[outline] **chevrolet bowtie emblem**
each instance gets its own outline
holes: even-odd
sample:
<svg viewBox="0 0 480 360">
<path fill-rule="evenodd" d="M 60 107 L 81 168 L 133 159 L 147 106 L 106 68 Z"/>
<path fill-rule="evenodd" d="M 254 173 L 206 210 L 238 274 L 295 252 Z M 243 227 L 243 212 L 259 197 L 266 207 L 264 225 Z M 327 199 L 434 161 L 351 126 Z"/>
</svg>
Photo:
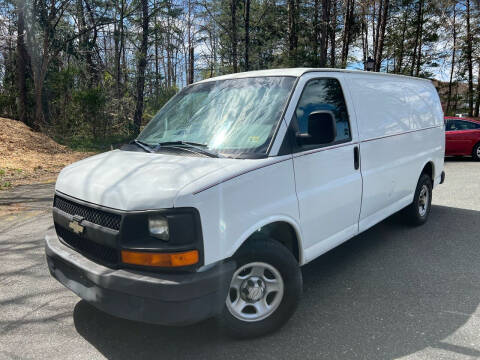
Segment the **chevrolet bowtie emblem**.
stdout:
<svg viewBox="0 0 480 360">
<path fill-rule="evenodd" d="M 79 235 L 83 233 L 84 229 L 84 225 L 83 227 L 80 223 L 83 219 L 84 218 L 77 218 L 75 215 L 73 219 L 73 220 L 69 222 L 68 226 L 74 233 Z"/>
</svg>

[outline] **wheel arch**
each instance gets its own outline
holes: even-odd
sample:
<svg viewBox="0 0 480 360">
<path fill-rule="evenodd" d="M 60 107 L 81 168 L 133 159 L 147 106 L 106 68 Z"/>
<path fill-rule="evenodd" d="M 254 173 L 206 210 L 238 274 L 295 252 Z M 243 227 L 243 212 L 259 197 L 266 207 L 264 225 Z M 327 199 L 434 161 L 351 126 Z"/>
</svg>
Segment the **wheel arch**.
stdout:
<svg viewBox="0 0 480 360">
<path fill-rule="evenodd" d="M 263 220 L 248 228 L 234 245 L 228 257 L 234 256 L 241 247 L 248 246 L 248 242 L 255 241 L 255 239 L 268 237 L 286 246 L 294 256 L 299 264 L 301 266 L 304 262 L 304 253 L 302 245 L 301 231 L 299 224 L 294 219 L 283 216 L 275 216 Z"/>
<path fill-rule="evenodd" d="M 432 181 L 432 185 L 434 183 L 435 179 L 435 165 L 433 160 L 431 159 L 429 159 L 423 166 L 419 178 L 422 174 L 426 174 L 429 175 Z"/>
</svg>

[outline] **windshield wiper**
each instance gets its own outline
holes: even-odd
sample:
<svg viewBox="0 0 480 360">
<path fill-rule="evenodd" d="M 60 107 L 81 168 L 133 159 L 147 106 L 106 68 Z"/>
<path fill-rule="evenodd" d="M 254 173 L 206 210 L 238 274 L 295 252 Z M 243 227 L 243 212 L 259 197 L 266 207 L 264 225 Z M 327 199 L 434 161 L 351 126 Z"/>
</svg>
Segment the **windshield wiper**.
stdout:
<svg viewBox="0 0 480 360">
<path fill-rule="evenodd" d="M 153 152 L 153 150 L 151 146 L 141 141 L 134 139 L 131 143 L 135 144 L 141 148 L 145 151 L 151 153 Z"/>
<path fill-rule="evenodd" d="M 207 148 L 209 146 L 206 144 L 199 143 L 187 141 L 169 141 L 167 142 L 162 142 L 157 144 L 157 146 L 162 147 L 160 146 L 177 145 L 181 145 L 194 146 L 203 148 Z"/>
<path fill-rule="evenodd" d="M 219 158 L 223 156 L 213 151 L 208 149 L 208 145 L 206 144 L 199 143 L 187 141 L 170 141 L 168 142 L 162 142 L 158 144 L 155 148 L 155 150 L 161 149 L 163 147 L 167 147 L 184 148 L 188 151 L 191 150 L 195 150 L 195 152 L 205 154 L 209 156 Z"/>
</svg>

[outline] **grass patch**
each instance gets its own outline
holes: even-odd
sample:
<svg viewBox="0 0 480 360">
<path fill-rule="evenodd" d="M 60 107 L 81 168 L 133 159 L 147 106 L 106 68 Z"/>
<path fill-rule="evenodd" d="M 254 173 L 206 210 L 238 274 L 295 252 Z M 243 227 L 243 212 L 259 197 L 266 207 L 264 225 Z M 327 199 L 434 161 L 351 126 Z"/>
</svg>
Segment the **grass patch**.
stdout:
<svg viewBox="0 0 480 360">
<path fill-rule="evenodd" d="M 0 190 L 3 190 L 8 189 L 12 187 L 12 183 L 9 178 L 9 174 L 10 175 L 13 173 L 18 173 L 18 171 L 16 171 L 21 169 L 10 169 L 6 168 L 6 169 L 1 168 L 0 171 Z"/>
<path fill-rule="evenodd" d="M 0 180 L 0 190 L 4 190 L 8 189 L 12 187 L 12 183 L 10 181 L 6 181 Z"/>
</svg>

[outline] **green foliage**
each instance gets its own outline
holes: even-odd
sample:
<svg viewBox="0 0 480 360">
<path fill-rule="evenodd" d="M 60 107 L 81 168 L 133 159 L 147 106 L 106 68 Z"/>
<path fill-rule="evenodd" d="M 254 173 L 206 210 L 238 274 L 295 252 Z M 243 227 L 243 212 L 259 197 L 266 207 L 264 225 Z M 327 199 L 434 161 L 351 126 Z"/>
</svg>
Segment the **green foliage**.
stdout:
<svg viewBox="0 0 480 360">
<path fill-rule="evenodd" d="M 133 135 L 106 135 L 105 137 L 99 138 L 76 136 L 70 138 L 65 141 L 64 139 L 56 139 L 61 143 L 69 147 L 74 150 L 78 151 L 97 152 L 107 151 L 108 150 L 117 148 L 121 145 L 127 143 L 133 139 Z"/>
<path fill-rule="evenodd" d="M 87 89 L 82 89 L 74 91 L 73 96 L 73 100 L 76 105 L 80 107 L 82 116 L 85 121 L 90 121 L 95 124 L 95 120 L 91 118 L 97 114 L 101 114 L 104 110 L 106 102 L 106 96 L 103 89 L 99 87 Z"/>
<path fill-rule="evenodd" d="M 11 114 L 15 115 L 16 113 L 15 93 L 0 93 L 0 116 L 6 117 L 11 116 Z"/>
</svg>

